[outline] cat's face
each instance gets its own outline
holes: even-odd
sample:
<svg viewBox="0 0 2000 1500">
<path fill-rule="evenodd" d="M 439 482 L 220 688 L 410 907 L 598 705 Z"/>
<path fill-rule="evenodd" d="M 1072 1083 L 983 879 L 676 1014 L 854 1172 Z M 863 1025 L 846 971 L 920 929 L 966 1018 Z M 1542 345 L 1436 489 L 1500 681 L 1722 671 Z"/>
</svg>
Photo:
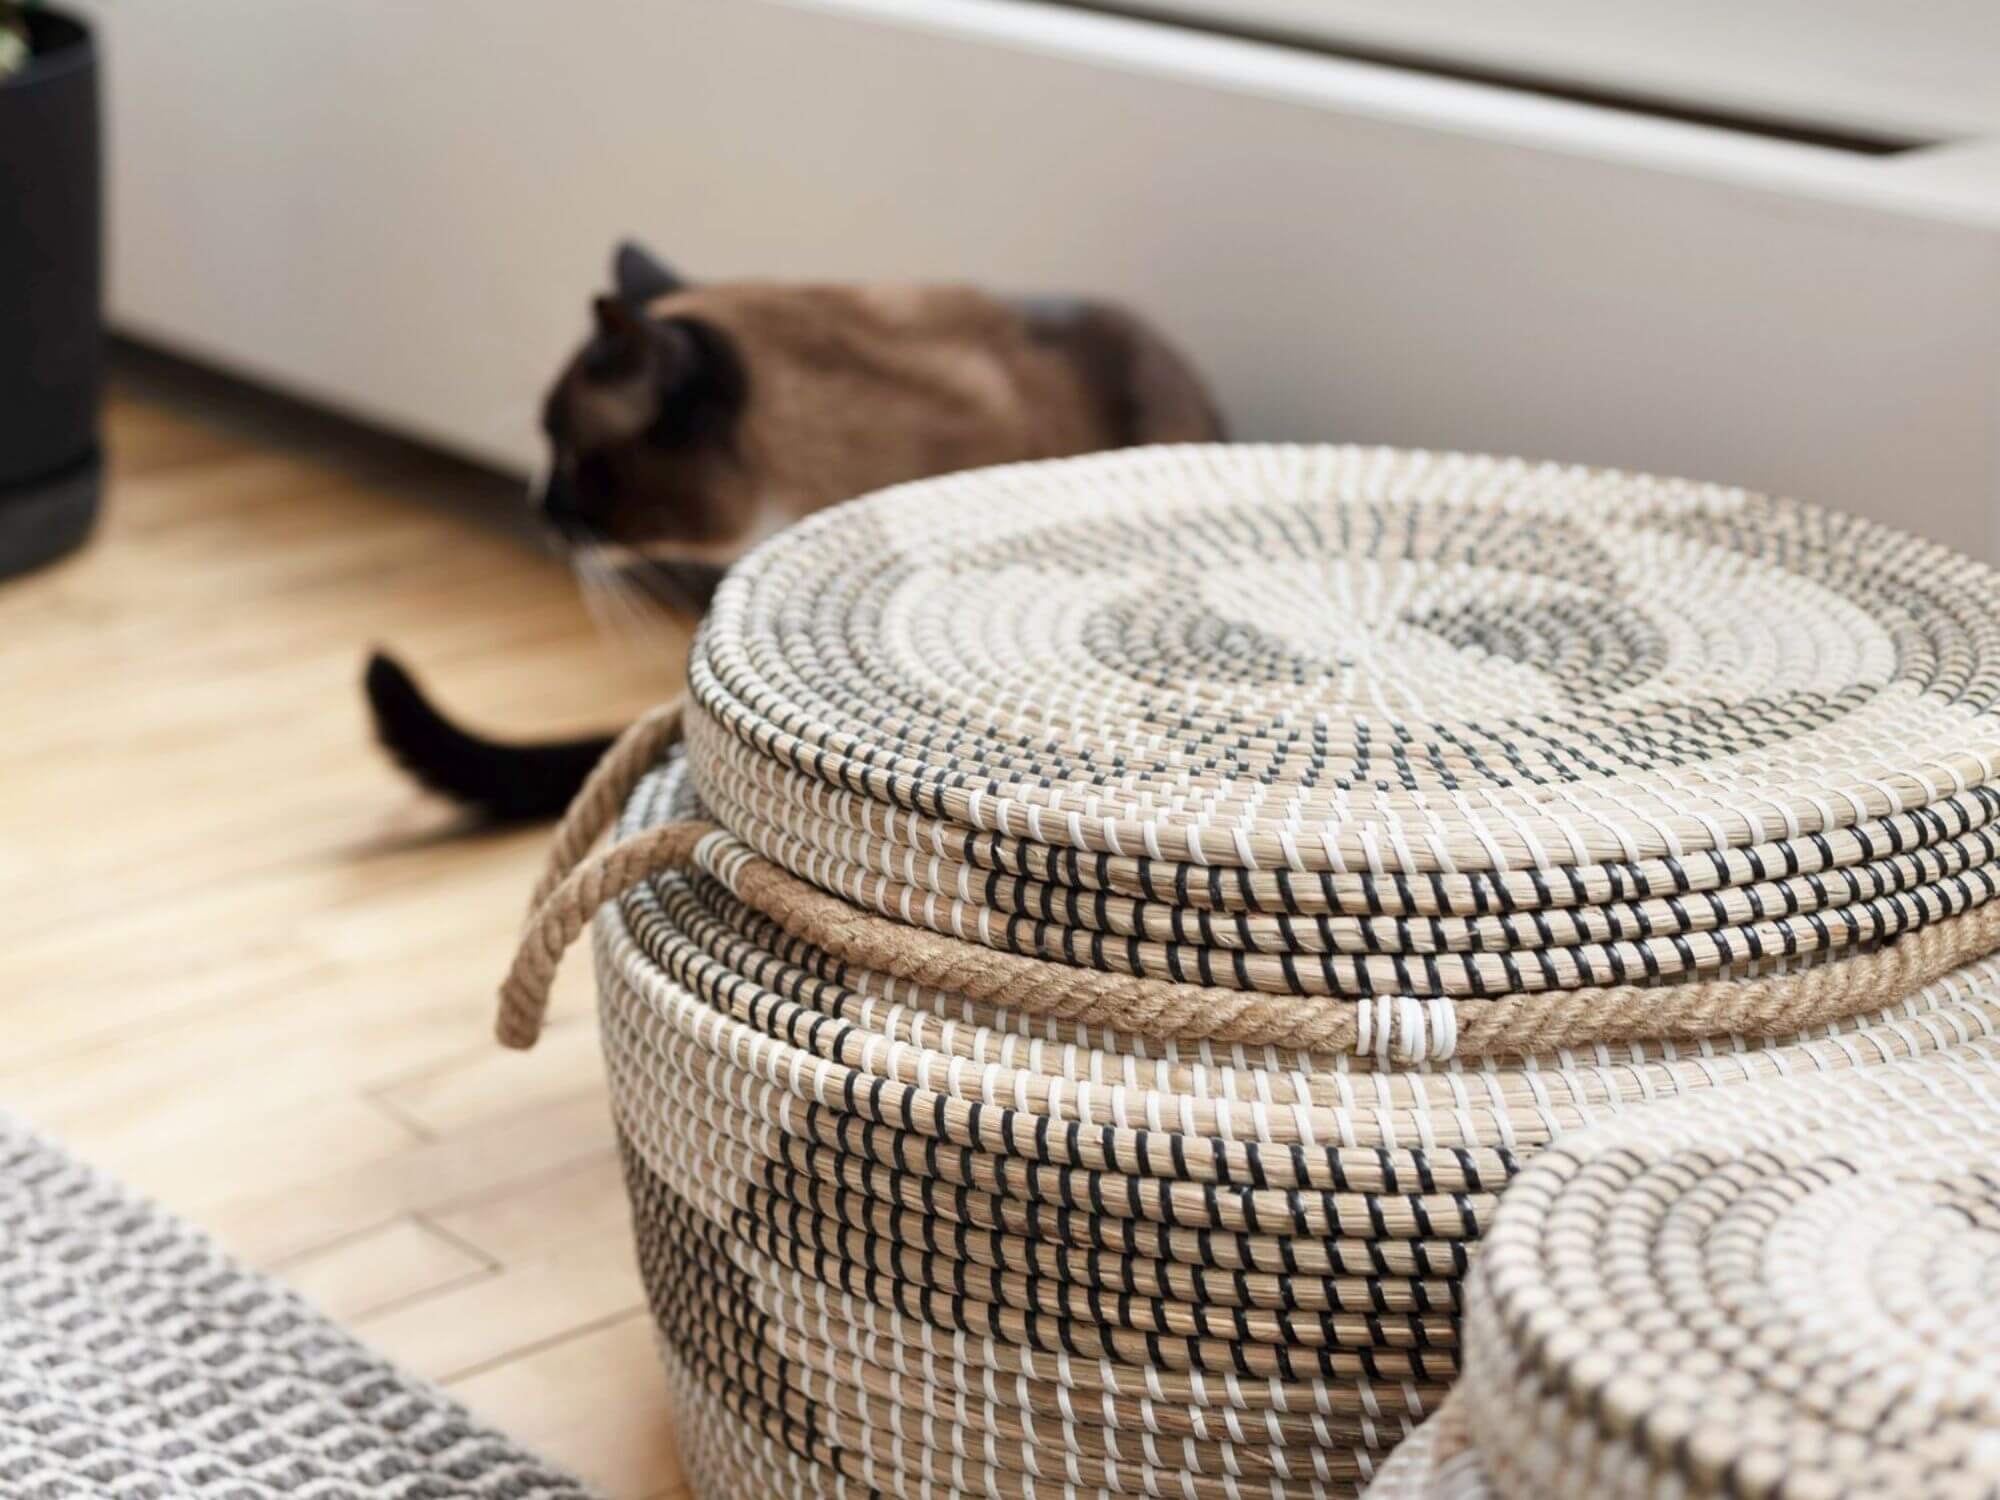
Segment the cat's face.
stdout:
<svg viewBox="0 0 2000 1500">
<path fill-rule="evenodd" d="M 551 466 L 535 499 L 545 518 L 577 551 L 581 571 L 630 566 L 673 603 L 701 609 L 724 568 L 765 536 L 831 503 L 932 474 L 1144 442 L 1208 440 L 1220 433 L 1211 402 L 1183 359 L 1136 319 L 1099 303 L 1010 301 L 970 287 L 805 285 L 750 282 L 689 286 L 644 251 L 627 244 L 616 254 L 614 293 L 594 300 L 594 330 L 547 396 L 543 416 Z"/>
<path fill-rule="evenodd" d="M 532 499 L 545 519 L 573 549 L 617 543 L 686 578 L 690 604 L 699 605 L 741 545 L 754 495 L 735 439 L 748 391 L 741 360 L 724 333 L 692 317 L 653 316 L 648 306 L 680 289 L 678 278 L 644 251 L 627 244 L 617 253 L 615 293 L 594 300 L 594 333 L 567 366 L 543 404 L 542 426 L 549 445 L 548 468 Z"/>
</svg>

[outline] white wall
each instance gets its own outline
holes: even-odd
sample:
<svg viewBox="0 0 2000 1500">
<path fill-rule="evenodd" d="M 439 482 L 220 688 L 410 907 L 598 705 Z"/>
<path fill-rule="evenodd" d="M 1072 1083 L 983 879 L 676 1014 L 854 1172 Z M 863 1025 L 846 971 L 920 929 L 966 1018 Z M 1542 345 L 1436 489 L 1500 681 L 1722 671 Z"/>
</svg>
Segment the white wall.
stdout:
<svg viewBox="0 0 2000 1500">
<path fill-rule="evenodd" d="M 586 0 L 558 9 L 521 0 L 175 0 L 170 6 L 115 0 L 99 10 L 110 37 L 114 317 L 129 330 L 502 465 L 531 464 L 535 398 L 575 336 L 613 238 L 634 231 L 701 277 L 970 278 L 1010 287 L 1113 292 L 1160 318 L 1209 369 L 1242 435 L 1332 438 L 1501 450 L 1678 472 L 1778 489 L 1881 516 L 1992 555 L 2000 506 L 1995 354 L 2000 345 L 2000 156 L 1980 145 L 1894 158 L 1858 158 L 1005 0 Z"/>
</svg>

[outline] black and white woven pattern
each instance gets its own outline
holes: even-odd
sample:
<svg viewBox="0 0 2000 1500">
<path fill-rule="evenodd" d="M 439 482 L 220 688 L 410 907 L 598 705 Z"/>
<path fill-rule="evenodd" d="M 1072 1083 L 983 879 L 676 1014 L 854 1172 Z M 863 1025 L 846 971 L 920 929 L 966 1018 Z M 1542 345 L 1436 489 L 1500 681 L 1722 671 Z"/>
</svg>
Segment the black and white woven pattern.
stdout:
<svg viewBox="0 0 2000 1500">
<path fill-rule="evenodd" d="M 1161 1043 L 1010 1012 L 870 973 L 792 939 L 730 889 L 747 849 L 717 832 L 687 873 L 661 873 L 603 909 L 595 924 L 604 1042 L 639 1247 L 694 1476 L 705 1495 L 1097 1497 L 1115 1495 L 1321 1500 L 1354 1494 L 1416 1423 L 1436 1410 L 1459 1371 L 1462 1285 L 1474 1247 L 1519 1166 L 1563 1133 L 1668 1098 L 1731 1092 L 1950 1052 L 2000 1034 L 2000 962 L 1982 960 L 1852 1022 L 1783 1040 L 1627 1047 L 1383 1071 L 1365 1059 L 1206 1043 Z M 648 778 L 626 810 L 624 834 L 703 812 L 680 763 Z"/>
<path fill-rule="evenodd" d="M 295 1295 L 236 1263 L 198 1231 L 125 1190 L 15 1123 L 0 1118 L 0 1493 L 8 1500 L 534 1500 L 591 1500 L 592 1491 L 478 1423 L 441 1391 L 406 1376 L 332 1326 Z"/>
<path fill-rule="evenodd" d="M 1510 1181 L 1565 1134 L 1650 1107 L 1986 1048 L 2000 1021 L 2000 575 L 1921 541 L 1811 508 L 1708 485 L 1485 458 L 1348 448 L 1155 449 L 947 477 L 844 505 L 767 543 L 730 574 L 695 644 L 686 706 L 638 725 L 565 830 L 503 1000 L 502 1037 L 532 1041 L 558 953 L 594 908 L 604 1041 L 644 1270 L 696 1478 L 709 1495 L 1342 1500 L 1370 1480 L 1462 1372 L 1463 1281 Z M 578 863 L 621 798 L 615 846 Z M 686 756 L 660 765 L 674 722 Z"/>
<path fill-rule="evenodd" d="M 1369 1500 L 1786 1500 L 1886 1497 L 2000 1498 L 2000 1049 L 1990 1040 L 1921 1059 L 1662 1105 L 1626 1122 L 1576 1134 L 1545 1150 L 1508 1193 L 1470 1282 L 1463 1378 L 1445 1407 L 1386 1467 Z"/>
<path fill-rule="evenodd" d="M 1808 506 L 1690 482 L 1462 455 L 1248 447 L 1146 450 L 955 476 L 889 491 L 794 528 L 737 567 L 718 595 L 691 662 L 689 736 L 703 802 L 759 852 L 848 901 L 1011 952 L 1074 953 L 1118 971 L 1277 993 L 1439 1000 L 1737 973 L 1768 958 L 1844 954 L 1977 909 L 1999 895 L 2000 594 L 1990 569 L 1925 542 Z"/>
</svg>

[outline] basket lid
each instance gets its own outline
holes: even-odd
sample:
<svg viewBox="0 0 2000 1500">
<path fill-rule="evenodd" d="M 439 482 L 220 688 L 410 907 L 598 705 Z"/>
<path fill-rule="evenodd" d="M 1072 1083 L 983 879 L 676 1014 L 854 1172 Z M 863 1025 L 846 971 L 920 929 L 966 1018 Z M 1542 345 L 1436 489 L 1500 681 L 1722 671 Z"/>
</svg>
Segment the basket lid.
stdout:
<svg viewBox="0 0 2000 1500">
<path fill-rule="evenodd" d="M 730 573 L 697 640 L 689 680 L 700 709 L 745 743 L 816 781 L 969 828 L 1081 851 L 1235 867 L 1395 874 L 1570 867 L 1802 841 L 1949 802 L 1966 803 L 2000 771 L 2000 576 L 1968 558 L 1870 522 L 1717 485 L 1500 458 L 1348 447 L 1197 446 L 1149 449 L 984 470 L 899 487 L 834 509 L 767 543 Z"/>
</svg>

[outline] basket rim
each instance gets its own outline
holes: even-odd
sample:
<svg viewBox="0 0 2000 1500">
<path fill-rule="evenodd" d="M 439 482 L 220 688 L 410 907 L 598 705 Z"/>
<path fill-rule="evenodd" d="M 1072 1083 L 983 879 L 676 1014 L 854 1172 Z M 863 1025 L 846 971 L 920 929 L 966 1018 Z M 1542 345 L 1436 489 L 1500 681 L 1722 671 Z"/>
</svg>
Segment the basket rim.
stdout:
<svg viewBox="0 0 2000 1500">
<path fill-rule="evenodd" d="M 781 688 L 765 685 L 762 666 L 777 661 L 746 623 L 755 588 L 809 557 L 825 542 L 868 528 L 871 545 L 902 545 L 897 524 L 928 506 L 980 517 L 979 526 L 1007 528 L 1006 502 L 1024 504 L 1037 493 L 1101 490 L 1125 505 L 1137 481 L 1190 475 L 1188 495 L 1129 502 L 1177 517 L 1200 513 L 1221 473 L 1243 487 L 1228 498 L 1239 507 L 1268 503 L 1272 473 L 1314 474 L 1328 503 L 1462 503 L 1469 483 L 1491 481 L 1494 514 L 1535 514 L 1537 484 L 1644 503 L 1644 517 L 1741 516 L 1893 556 L 1908 576 L 1989 589 L 1996 575 L 1979 563 L 1887 527 L 1738 489 L 1636 474 L 1471 455 L 1320 445 L 1189 445 L 1005 467 L 896 487 L 825 512 L 755 549 L 723 584 L 697 641 L 689 674 L 693 701 L 744 742 L 818 780 L 977 829 L 1090 852 L 1153 854 L 1207 866 L 1420 872 L 1562 866 L 1808 837 L 1992 783 L 2000 772 L 2000 718 L 1956 750 L 1912 753 L 1900 766 L 1869 765 L 1803 782 L 1762 781 L 1738 794 L 1682 788 L 1682 808 L 1631 822 L 1609 804 L 1574 805 L 1551 817 L 1556 790 L 1532 797 L 1466 790 L 1457 797 L 1404 792 L 1386 785 L 1369 799 L 1381 812 L 1380 828 L 1355 812 L 1353 826 L 1249 822 L 1224 828 L 1193 819 L 1140 819 L 1097 807 L 1098 792 L 1029 782 L 1005 784 L 928 765 L 787 704 Z"/>
</svg>

